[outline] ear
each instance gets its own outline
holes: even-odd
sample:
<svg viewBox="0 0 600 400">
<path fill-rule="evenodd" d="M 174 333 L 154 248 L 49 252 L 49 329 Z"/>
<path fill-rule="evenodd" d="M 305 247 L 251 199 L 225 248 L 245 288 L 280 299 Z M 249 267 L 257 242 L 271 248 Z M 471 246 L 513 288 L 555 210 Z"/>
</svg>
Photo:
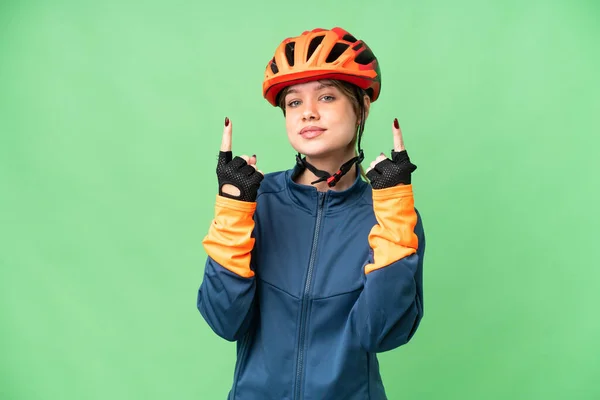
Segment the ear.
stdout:
<svg viewBox="0 0 600 400">
<path fill-rule="evenodd" d="M 364 97 L 365 114 L 366 114 L 365 118 L 368 116 L 371 104 L 371 101 L 369 96 L 365 94 Z"/>
<path fill-rule="evenodd" d="M 365 120 L 368 118 L 371 102 L 370 98 L 366 93 L 363 97 L 363 101 L 365 113 Z M 358 121 L 357 123 L 360 123 L 360 115 Z"/>
</svg>

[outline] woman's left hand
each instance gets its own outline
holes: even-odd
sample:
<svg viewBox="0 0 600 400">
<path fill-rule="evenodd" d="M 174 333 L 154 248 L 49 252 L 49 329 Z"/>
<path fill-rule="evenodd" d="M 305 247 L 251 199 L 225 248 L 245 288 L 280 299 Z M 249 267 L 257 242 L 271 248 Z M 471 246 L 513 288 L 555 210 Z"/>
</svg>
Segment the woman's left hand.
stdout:
<svg viewBox="0 0 600 400">
<path fill-rule="evenodd" d="M 397 119 L 395 119 L 392 127 L 394 142 L 394 147 L 391 154 L 392 158 L 391 160 L 382 153 L 372 162 L 366 172 L 367 177 L 371 182 L 373 189 L 381 189 L 399 185 L 400 184 L 411 184 L 411 173 L 417 168 L 416 165 L 412 164 L 405 149 L 401 130 Z"/>
</svg>

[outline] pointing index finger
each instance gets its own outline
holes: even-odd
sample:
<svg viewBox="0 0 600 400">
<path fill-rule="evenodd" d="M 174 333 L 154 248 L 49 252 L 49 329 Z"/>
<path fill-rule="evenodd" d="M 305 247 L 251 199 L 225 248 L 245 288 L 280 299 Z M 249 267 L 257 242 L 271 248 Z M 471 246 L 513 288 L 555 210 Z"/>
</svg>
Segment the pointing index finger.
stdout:
<svg viewBox="0 0 600 400">
<path fill-rule="evenodd" d="M 226 116 L 225 121 L 225 126 L 223 132 L 221 147 L 221 151 L 223 152 L 227 152 L 232 150 L 232 125 L 230 120 Z"/>
<path fill-rule="evenodd" d="M 399 152 L 405 150 L 402 134 L 402 132 L 397 119 L 396 117 L 394 120 L 392 131 L 393 129 L 394 145 L 394 150 L 395 152 Z"/>
</svg>

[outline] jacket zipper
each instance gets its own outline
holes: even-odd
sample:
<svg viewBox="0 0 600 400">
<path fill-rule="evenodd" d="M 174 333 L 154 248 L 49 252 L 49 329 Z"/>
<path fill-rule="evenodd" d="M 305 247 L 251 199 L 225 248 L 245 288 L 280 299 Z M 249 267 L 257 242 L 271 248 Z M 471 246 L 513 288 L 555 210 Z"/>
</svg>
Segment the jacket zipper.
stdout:
<svg viewBox="0 0 600 400">
<path fill-rule="evenodd" d="M 325 194 L 326 193 L 318 192 L 318 205 L 316 222 L 308 270 L 302 300 L 300 331 L 298 345 L 297 368 L 294 399 L 300 399 L 301 390 L 304 365 L 305 327 L 308 311 L 308 298 L 312 281 L 312 277 L 313 273 L 316 256 L 318 239 L 319 235 L 322 217 Z"/>
</svg>

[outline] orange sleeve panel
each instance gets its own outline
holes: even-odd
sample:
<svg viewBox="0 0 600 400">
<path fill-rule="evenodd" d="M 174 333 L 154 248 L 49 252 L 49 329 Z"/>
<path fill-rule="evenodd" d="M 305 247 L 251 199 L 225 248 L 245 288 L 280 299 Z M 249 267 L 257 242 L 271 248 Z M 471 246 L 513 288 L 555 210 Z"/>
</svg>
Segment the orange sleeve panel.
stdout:
<svg viewBox="0 0 600 400">
<path fill-rule="evenodd" d="M 215 210 L 215 215 L 207 235 L 202 242 L 207 255 L 223 267 L 240 276 L 248 278 L 254 276 L 254 272 L 250 268 L 251 253 L 255 240 L 251 235 L 254 228 L 253 214 L 256 208 L 256 202 L 247 202 L 231 199 L 217 195 Z"/>
<path fill-rule="evenodd" d="M 414 201 L 412 189 L 412 185 L 400 185 L 390 188 L 373 190 L 373 205 L 375 216 L 378 222 L 371 230 L 369 237 L 369 243 L 373 251 L 374 262 L 365 266 L 365 274 L 389 265 L 416 252 L 418 245 L 418 238 L 414 231 L 417 221 L 417 214 L 414 208 Z"/>
</svg>

